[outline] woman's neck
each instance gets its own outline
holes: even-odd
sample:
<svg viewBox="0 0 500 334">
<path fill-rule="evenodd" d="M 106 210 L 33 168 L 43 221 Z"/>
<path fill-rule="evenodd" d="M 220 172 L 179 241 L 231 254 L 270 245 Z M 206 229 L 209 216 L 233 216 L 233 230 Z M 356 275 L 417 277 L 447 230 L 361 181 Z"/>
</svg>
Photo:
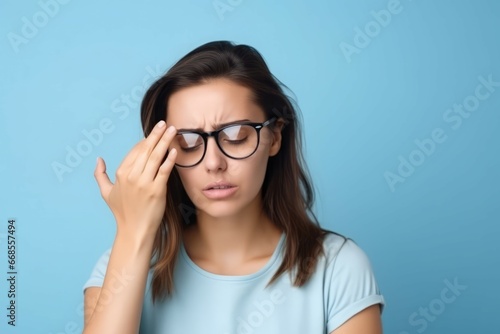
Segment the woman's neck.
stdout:
<svg viewBox="0 0 500 334">
<path fill-rule="evenodd" d="M 271 256 L 274 251 L 279 240 L 282 232 L 267 216 L 261 209 L 257 209 L 260 205 L 256 207 L 254 206 L 234 216 L 224 217 L 212 217 L 203 212 L 198 212 L 197 217 L 197 222 L 186 229 L 184 235 L 184 239 L 185 249 L 193 260 L 215 263 L 225 266 L 237 265 L 257 259 Z"/>
</svg>

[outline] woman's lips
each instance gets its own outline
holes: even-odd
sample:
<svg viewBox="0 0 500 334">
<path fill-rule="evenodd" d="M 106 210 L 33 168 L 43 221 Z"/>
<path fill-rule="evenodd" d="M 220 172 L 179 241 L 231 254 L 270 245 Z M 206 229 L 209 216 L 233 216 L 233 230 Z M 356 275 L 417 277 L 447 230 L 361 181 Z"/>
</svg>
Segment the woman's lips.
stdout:
<svg viewBox="0 0 500 334">
<path fill-rule="evenodd" d="M 238 187 L 234 186 L 215 186 L 210 188 L 209 188 L 202 191 L 207 198 L 212 199 L 223 199 L 227 198 L 231 196 L 237 191 Z"/>
</svg>

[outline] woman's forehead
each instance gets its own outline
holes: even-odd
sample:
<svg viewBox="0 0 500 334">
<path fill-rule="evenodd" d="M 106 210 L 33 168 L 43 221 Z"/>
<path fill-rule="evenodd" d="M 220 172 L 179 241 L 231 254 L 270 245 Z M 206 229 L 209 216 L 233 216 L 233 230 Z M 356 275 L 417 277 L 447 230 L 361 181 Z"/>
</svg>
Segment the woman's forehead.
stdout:
<svg viewBox="0 0 500 334">
<path fill-rule="evenodd" d="M 176 126 L 178 128 L 197 128 L 209 130 L 222 124 L 234 122 L 245 119 L 252 121 L 259 122 L 263 121 L 264 114 L 261 108 L 253 102 L 252 93 L 248 88 L 223 79 L 216 79 L 207 83 L 181 89 L 170 96 L 167 106 L 167 124 Z"/>
</svg>

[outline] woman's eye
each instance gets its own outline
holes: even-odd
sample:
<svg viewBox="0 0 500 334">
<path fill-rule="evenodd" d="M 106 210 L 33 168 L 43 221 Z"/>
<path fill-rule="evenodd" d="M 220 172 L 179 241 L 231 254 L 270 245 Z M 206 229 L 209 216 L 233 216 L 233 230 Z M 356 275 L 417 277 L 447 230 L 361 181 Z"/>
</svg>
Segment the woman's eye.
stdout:
<svg viewBox="0 0 500 334">
<path fill-rule="evenodd" d="M 181 145 L 181 149 L 182 151 L 187 153 L 196 151 L 203 145 L 195 145 L 197 146 L 189 147 L 182 147 Z"/>
<path fill-rule="evenodd" d="M 234 145 L 243 144 L 245 141 L 246 143 L 247 137 L 244 138 L 235 140 L 233 140 L 225 139 L 224 141 L 229 144 Z"/>
</svg>

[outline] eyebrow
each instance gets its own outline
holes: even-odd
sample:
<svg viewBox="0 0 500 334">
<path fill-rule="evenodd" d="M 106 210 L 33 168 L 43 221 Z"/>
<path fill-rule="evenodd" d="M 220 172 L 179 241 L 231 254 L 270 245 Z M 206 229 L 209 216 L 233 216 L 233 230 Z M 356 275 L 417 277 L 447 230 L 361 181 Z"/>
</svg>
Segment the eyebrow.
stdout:
<svg viewBox="0 0 500 334">
<path fill-rule="evenodd" d="M 249 119 L 241 119 L 243 120 L 238 120 L 225 123 L 218 123 L 212 124 L 213 126 L 214 131 L 226 126 L 230 125 L 243 123 L 247 122 L 251 122 L 250 121 Z M 203 132 L 205 131 L 201 128 L 180 128 L 182 129 L 177 129 L 178 132 Z"/>
</svg>

